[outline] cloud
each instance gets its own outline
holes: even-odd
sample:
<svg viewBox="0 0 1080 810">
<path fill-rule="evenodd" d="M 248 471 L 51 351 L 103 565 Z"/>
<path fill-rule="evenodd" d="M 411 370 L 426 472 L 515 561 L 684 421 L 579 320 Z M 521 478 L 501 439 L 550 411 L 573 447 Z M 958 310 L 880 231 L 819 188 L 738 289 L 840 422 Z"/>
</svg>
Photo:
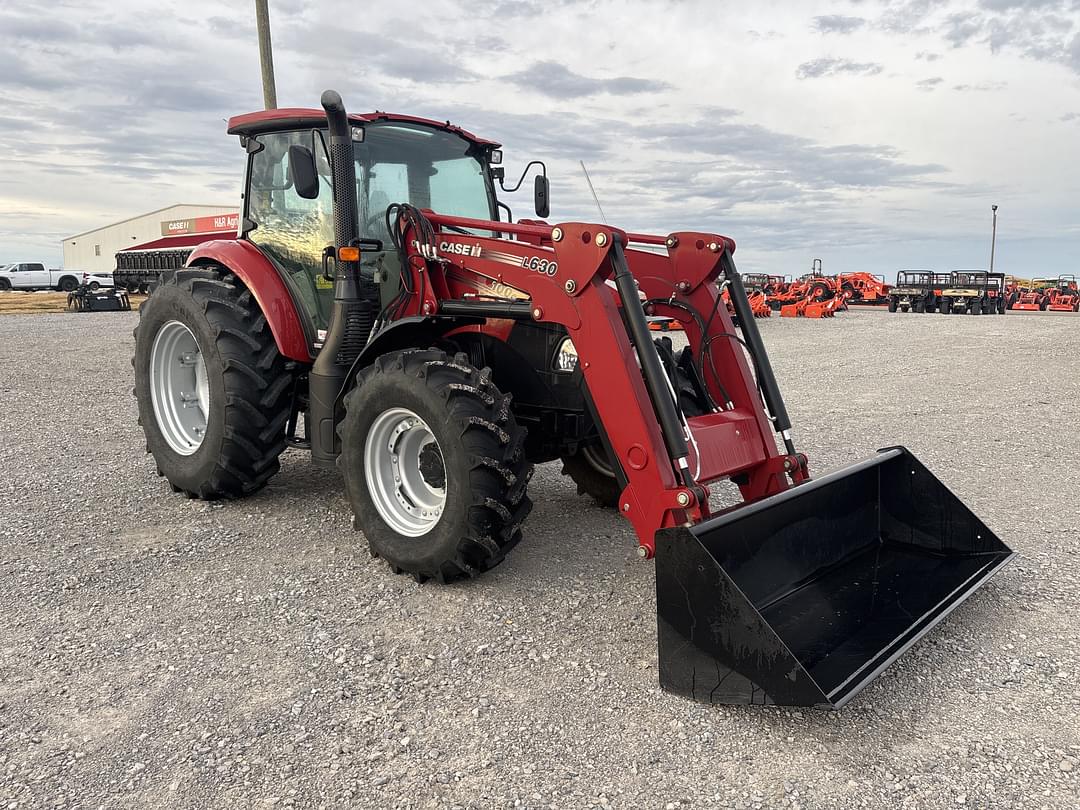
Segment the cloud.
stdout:
<svg viewBox="0 0 1080 810">
<path fill-rule="evenodd" d="M 823 57 L 800 64 L 796 71 L 796 77 L 800 79 L 811 79 L 843 74 L 861 76 L 872 76 L 882 72 L 883 66 L 877 63 L 863 63 L 835 57 Z"/>
<path fill-rule="evenodd" d="M 605 93 L 615 95 L 631 95 L 639 93 L 660 91 L 670 87 L 666 82 L 622 76 L 608 79 L 592 78 L 574 72 L 561 63 L 553 61 L 542 61 L 534 63 L 525 70 L 503 77 L 519 87 L 546 95 L 553 98 L 568 99 Z"/>
<path fill-rule="evenodd" d="M 942 84 L 944 80 L 941 76 L 924 79 L 916 83 L 917 88 L 923 91 L 932 91 L 936 89 L 938 85 Z"/>
<path fill-rule="evenodd" d="M 1006 82 L 987 81 L 973 84 L 959 84 L 953 85 L 952 89 L 961 92 L 986 92 L 1002 90 L 1008 86 Z"/>
<path fill-rule="evenodd" d="M 894 33 L 939 37 L 954 49 L 985 45 L 992 53 L 1011 52 L 1032 60 L 1060 64 L 1080 75 L 1080 3 L 1075 0 L 980 0 L 976 3 L 943 3 L 932 0 L 883 0 L 884 8 L 877 16 L 868 18 L 868 26 Z M 931 52 L 921 51 L 914 58 L 932 60 Z"/>
<path fill-rule="evenodd" d="M 836 14 L 813 17 L 813 29 L 820 33 L 828 34 L 830 33 L 849 34 L 865 26 L 867 21 L 861 17 L 845 16 Z"/>
<path fill-rule="evenodd" d="M 929 62 L 934 62 L 941 59 L 941 54 L 927 51 L 920 51 L 915 54 L 915 60 L 923 60 Z"/>
</svg>

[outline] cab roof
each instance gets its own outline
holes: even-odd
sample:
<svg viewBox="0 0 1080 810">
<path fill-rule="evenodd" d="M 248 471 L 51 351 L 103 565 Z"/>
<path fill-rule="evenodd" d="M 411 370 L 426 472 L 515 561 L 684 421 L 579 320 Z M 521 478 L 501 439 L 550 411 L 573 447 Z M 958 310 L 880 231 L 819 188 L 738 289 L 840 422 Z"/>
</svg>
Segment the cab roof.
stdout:
<svg viewBox="0 0 1080 810">
<path fill-rule="evenodd" d="M 281 108 L 260 111 L 234 116 L 228 120 L 228 133 L 248 136 L 272 131 L 317 128 L 326 124 L 326 114 L 322 109 L 302 108 Z M 501 144 L 477 136 L 447 121 L 442 122 L 420 117 L 375 111 L 377 112 L 364 114 L 348 114 L 350 122 L 358 125 L 380 121 L 418 124 L 453 133 L 475 144 L 497 149 Z"/>
</svg>

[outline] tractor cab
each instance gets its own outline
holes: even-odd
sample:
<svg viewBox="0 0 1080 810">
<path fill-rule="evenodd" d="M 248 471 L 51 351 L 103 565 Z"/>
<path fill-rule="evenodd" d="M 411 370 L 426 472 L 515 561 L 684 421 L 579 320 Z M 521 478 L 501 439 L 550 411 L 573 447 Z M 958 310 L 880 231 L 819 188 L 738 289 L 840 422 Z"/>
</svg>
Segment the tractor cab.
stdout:
<svg viewBox="0 0 1080 810">
<path fill-rule="evenodd" d="M 497 200 L 494 182 L 502 177 L 500 145 L 444 122 L 377 112 L 369 115 L 350 115 L 356 182 L 356 204 L 361 237 L 366 247 L 360 260 L 363 274 L 377 284 L 384 308 L 400 296 L 402 271 L 390 220 L 395 206 L 402 204 L 485 221 L 499 221 L 499 209 L 510 210 Z M 241 115 L 230 119 L 228 133 L 238 135 L 248 155 L 241 236 L 254 244 L 276 266 L 308 322 L 309 337 L 315 350 L 325 335 L 333 300 L 333 262 L 324 262 L 324 252 L 334 244 L 333 193 L 325 114 L 317 110 L 283 109 Z M 298 160 L 311 163 L 307 168 L 317 180 L 310 189 L 302 188 L 296 179 L 304 175 L 292 165 Z M 491 231 L 464 231 L 491 236 Z"/>
</svg>

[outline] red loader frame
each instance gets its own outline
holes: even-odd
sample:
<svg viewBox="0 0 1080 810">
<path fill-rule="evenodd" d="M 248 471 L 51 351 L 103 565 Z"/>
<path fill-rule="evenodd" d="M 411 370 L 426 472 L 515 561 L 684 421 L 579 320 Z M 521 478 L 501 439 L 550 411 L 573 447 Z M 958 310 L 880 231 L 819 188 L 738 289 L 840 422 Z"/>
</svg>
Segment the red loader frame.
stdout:
<svg viewBox="0 0 1080 810">
<path fill-rule="evenodd" d="M 629 233 L 603 225 L 567 222 L 556 226 L 512 224 L 422 212 L 436 230 L 439 262 L 424 261 L 429 250 L 407 232 L 413 268 L 432 267 L 420 301 L 414 296 L 403 316 L 437 314 L 442 302 L 457 299 L 483 300 L 469 276 L 527 292 L 533 320 L 563 324 L 574 343 L 600 425 L 629 482 L 618 501 L 621 513 L 634 525 L 642 557 L 654 556 L 656 530 L 704 521 L 710 515 L 707 484 L 732 477 L 746 502 L 772 495 L 808 478 L 806 458 L 791 448 L 781 454 L 755 379 L 727 311 L 720 299 L 719 277 L 724 273 L 729 283 L 737 273 L 731 260 L 735 241 L 717 234 L 682 232 L 664 237 Z M 624 262 L 653 311 L 680 322 L 694 354 L 703 358 L 704 380 L 715 402 L 726 403 L 724 410 L 687 419 L 688 458 L 674 458 L 657 404 L 650 395 L 618 309 L 623 305 L 608 282 Z M 467 228 L 516 235 L 518 241 L 460 234 L 447 228 Z M 669 255 L 623 248 L 634 244 L 665 245 Z"/>
</svg>

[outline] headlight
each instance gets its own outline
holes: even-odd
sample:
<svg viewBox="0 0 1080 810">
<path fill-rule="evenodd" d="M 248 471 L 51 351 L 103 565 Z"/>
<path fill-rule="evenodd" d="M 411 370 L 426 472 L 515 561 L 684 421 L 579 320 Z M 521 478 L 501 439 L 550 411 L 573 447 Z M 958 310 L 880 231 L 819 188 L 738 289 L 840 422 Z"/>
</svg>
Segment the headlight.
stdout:
<svg viewBox="0 0 1080 810">
<path fill-rule="evenodd" d="M 553 362 L 553 370 L 557 372 L 567 373 L 571 373 L 576 370 L 578 363 L 578 353 L 571 339 L 567 337 L 560 343 Z"/>
</svg>

